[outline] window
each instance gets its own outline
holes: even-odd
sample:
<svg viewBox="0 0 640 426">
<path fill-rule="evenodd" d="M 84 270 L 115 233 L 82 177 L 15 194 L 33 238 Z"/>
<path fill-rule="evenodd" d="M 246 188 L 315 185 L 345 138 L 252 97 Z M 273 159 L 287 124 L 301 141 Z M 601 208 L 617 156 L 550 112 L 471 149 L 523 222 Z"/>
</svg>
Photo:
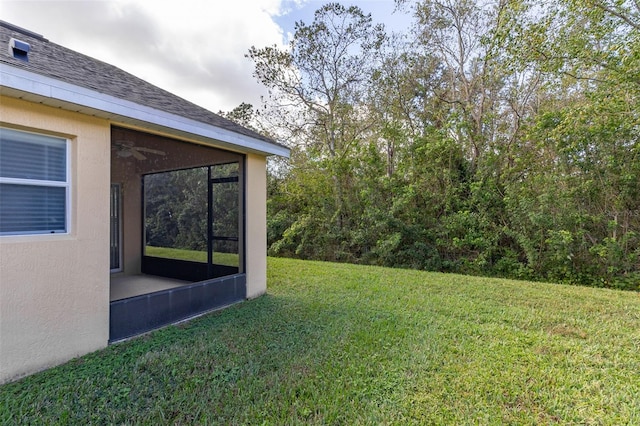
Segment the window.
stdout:
<svg viewBox="0 0 640 426">
<path fill-rule="evenodd" d="M 64 233 L 68 232 L 69 180 L 69 171 L 68 162 L 69 154 L 68 143 L 65 139 L 4 128 L 0 128 L 0 235 L 14 235 Z"/>
</svg>

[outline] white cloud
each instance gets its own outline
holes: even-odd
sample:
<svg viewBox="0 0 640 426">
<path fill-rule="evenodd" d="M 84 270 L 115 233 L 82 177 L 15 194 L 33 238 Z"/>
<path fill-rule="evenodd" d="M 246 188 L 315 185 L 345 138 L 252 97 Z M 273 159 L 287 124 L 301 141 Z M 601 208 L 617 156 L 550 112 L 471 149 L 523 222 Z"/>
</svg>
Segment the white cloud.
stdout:
<svg viewBox="0 0 640 426">
<path fill-rule="evenodd" d="M 284 48 L 290 37 L 295 20 L 312 21 L 314 10 L 322 6 L 324 0 L 51 0 L 0 0 L 1 19 L 41 34 L 53 42 L 117 66 L 160 87 L 213 111 L 230 110 L 245 101 L 257 105 L 265 91 L 252 76 L 253 64 L 245 55 L 251 46 L 262 47 L 274 44 Z M 366 11 L 379 9 L 383 12 L 376 16 L 387 20 L 394 4 L 393 0 L 338 0 L 348 4 L 354 3 L 362 6 Z"/>
<path fill-rule="evenodd" d="M 213 111 L 229 110 L 243 102 L 258 104 L 263 90 L 252 76 L 253 64 L 244 56 L 251 46 L 283 45 L 283 30 L 272 18 L 282 15 L 291 2 L 284 0 L 237 0 L 221 2 L 208 0 L 162 0 L 62 1 L 0 0 L 2 19 L 41 34 L 52 41 L 117 66 L 148 81 Z"/>
</svg>

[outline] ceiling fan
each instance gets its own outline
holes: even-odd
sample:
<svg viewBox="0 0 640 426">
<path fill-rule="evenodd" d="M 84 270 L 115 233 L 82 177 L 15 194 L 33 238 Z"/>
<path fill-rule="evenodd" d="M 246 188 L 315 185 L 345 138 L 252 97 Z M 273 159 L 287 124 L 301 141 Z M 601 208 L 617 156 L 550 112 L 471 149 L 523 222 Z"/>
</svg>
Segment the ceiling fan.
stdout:
<svg viewBox="0 0 640 426">
<path fill-rule="evenodd" d="M 113 146 L 116 151 L 116 156 L 123 158 L 131 157 L 132 156 L 138 160 L 145 160 L 148 158 L 142 153 L 154 154 L 164 156 L 165 152 L 158 150 L 150 148 L 134 146 L 135 145 L 125 142 L 114 142 Z"/>
</svg>

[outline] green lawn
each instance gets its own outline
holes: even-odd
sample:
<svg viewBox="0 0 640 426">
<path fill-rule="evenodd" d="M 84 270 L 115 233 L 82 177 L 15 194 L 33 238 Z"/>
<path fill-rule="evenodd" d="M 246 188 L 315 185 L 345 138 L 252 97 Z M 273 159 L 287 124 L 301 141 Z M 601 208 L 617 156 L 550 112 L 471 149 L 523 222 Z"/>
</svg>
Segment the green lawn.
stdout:
<svg viewBox="0 0 640 426">
<path fill-rule="evenodd" d="M 199 262 L 207 262 L 207 251 L 202 251 L 190 250 L 164 247 L 146 246 L 145 249 L 145 255 L 150 256 L 175 259 L 184 260 L 189 260 Z M 238 267 L 239 263 L 239 258 L 238 254 L 217 252 L 213 253 L 214 264 Z"/>
<path fill-rule="evenodd" d="M 269 425 L 310 424 L 612 424 L 640 424 L 640 296 L 636 293 L 339 264 L 269 258 L 269 295 L 126 342 L 0 388 L 0 424 L 261 424 Z"/>
</svg>

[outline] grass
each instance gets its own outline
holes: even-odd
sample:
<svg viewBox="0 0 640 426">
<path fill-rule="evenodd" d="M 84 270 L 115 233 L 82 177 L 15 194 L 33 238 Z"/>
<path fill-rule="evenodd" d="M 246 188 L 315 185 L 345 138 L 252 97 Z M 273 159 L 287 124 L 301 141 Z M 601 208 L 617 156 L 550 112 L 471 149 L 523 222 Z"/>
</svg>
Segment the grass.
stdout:
<svg viewBox="0 0 640 426">
<path fill-rule="evenodd" d="M 145 249 L 145 254 L 149 256 L 185 260 L 189 260 L 199 262 L 207 262 L 207 252 L 205 251 L 190 250 L 164 247 L 146 246 Z M 238 267 L 239 263 L 239 258 L 238 254 L 218 252 L 213 253 L 214 264 Z"/>
<path fill-rule="evenodd" d="M 64 365 L 0 387 L 0 424 L 348 424 L 640 424 L 640 297 L 637 293 L 338 264 L 269 258 L 269 295 L 75 359 Z"/>
</svg>

